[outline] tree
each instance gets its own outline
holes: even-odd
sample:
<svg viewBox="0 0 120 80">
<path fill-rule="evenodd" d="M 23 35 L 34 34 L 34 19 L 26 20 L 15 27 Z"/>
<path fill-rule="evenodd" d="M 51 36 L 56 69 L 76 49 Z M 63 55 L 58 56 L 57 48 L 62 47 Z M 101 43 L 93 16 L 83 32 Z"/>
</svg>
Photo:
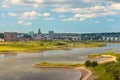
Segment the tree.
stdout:
<svg viewBox="0 0 120 80">
<path fill-rule="evenodd" d="M 120 80 L 118 75 L 116 75 L 115 77 L 114 75 L 114 80 Z"/>
<path fill-rule="evenodd" d="M 31 38 L 31 36 L 27 34 L 24 34 L 23 37 L 26 38 Z"/>
<path fill-rule="evenodd" d="M 92 61 L 91 64 L 92 67 L 94 67 L 98 65 L 98 62 L 96 61 Z"/>
<path fill-rule="evenodd" d="M 91 62 L 92 61 L 88 60 L 83 64 L 87 67 L 90 67 L 91 66 Z"/>
<path fill-rule="evenodd" d="M 120 54 L 115 55 L 117 56 L 117 59 L 115 60 L 120 61 Z"/>
<path fill-rule="evenodd" d="M 4 38 L 4 34 L 2 33 L 0 33 L 0 38 Z"/>
</svg>

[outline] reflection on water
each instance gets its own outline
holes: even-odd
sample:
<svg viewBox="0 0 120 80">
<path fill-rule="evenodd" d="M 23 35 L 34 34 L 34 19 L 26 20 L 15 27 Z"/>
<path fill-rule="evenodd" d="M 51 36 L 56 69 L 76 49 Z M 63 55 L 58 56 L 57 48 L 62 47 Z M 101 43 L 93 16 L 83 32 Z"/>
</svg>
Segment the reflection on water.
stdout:
<svg viewBox="0 0 120 80">
<path fill-rule="evenodd" d="M 12 57 L 16 57 L 17 55 L 17 53 L 9 52 L 2 52 L 2 54 L 0 54 L 0 59 L 3 58 Z"/>
<path fill-rule="evenodd" d="M 77 48 L 70 50 L 55 50 L 45 51 L 41 53 L 35 53 L 29 54 L 31 53 L 13 54 L 1 54 L 0 57 L 0 80 L 79 80 L 80 76 L 80 73 L 78 71 L 67 69 L 41 69 L 33 68 L 32 65 L 36 63 L 41 61 L 58 62 L 73 62 L 77 63 L 84 62 L 86 59 L 87 61 L 87 55 L 93 53 L 100 53 L 107 52 L 111 50 L 115 52 L 120 52 L 120 44 L 106 44 L 108 45 L 104 47 L 90 48 Z M 6 76 L 7 74 L 7 78 Z"/>
</svg>

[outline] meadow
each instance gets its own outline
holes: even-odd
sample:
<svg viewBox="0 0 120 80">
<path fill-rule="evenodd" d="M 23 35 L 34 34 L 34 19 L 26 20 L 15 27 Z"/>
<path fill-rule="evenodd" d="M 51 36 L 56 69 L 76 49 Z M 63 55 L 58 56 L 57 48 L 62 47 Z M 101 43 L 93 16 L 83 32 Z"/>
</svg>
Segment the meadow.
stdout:
<svg viewBox="0 0 120 80">
<path fill-rule="evenodd" d="M 51 50 L 64 49 L 79 48 L 83 48 L 94 47 L 98 47 L 105 46 L 105 44 L 96 42 L 77 42 L 63 41 L 30 41 L 26 42 L 0 42 L 0 52 L 38 52 L 46 50 Z"/>
</svg>

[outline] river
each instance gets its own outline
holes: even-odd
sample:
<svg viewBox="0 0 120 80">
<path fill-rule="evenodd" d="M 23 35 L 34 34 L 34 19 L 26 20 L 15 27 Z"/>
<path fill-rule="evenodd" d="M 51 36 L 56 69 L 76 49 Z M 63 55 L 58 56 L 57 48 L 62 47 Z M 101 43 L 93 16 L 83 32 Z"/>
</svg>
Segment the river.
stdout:
<svg viewBox="0 0 120 80">
<path fill-rule="evenodd" d="M 77 48 L 69 50 L 55 50 L 45 51 L 41 53 L 19 53 L 11 55 L 6 55 L 4 54 L 0 55 L 0 80 L 79 80 L 81 76 L 81 72 L 77 71 L 78 70 L 68 69 L 63 69 L 51 68 L 53 69 L 45 68 L 46 69 L 36 68 L 32 67 L 32 65 L 36 63 L 41 61 L 58 62 L 64 62 L 83 63 L 86 59 L 87 61 L 87 55 L 93 53 L 100 53 L 109 51 L 120 52 L 120 44 L 110 43 L 112 44 L 106 44 L 108 45 L 104 47 L 90 48 Z"/>
</svg>

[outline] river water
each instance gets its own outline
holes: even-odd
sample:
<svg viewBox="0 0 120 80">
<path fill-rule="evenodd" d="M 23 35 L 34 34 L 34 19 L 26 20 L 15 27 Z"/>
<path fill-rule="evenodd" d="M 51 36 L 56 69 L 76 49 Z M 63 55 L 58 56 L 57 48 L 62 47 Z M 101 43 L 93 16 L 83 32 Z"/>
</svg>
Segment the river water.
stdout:
<svg viewBox="0 0 120 80">
<path fill-rule="evenodd" d="M 81 72 L 76 70 L 68 69 L 66 69 L 48 68 L 43 69 L 39 68 L 35 68 L 31 66 L 36 63 L 41 61 L 58 62 L 64 62 L 83 63 L 86 59 L 87 61 L 87 55 L 93 53 L 99 53 L 111 51 L 118 52 L 120 52 L 120 44 L 115 44 L 115 43 L 113 44 L 106 44 L 108 45 L 104 47 L 90 48 L 77 48 L 69 50 L 55 50 L 45 51 L 41 53 L 20 53 L 9 55 L 7 54 L 6 56 L 5 54 L 1 55 L 0 56 L 0 80 L 79 80 L 81 76 Z"/>
</svg>

